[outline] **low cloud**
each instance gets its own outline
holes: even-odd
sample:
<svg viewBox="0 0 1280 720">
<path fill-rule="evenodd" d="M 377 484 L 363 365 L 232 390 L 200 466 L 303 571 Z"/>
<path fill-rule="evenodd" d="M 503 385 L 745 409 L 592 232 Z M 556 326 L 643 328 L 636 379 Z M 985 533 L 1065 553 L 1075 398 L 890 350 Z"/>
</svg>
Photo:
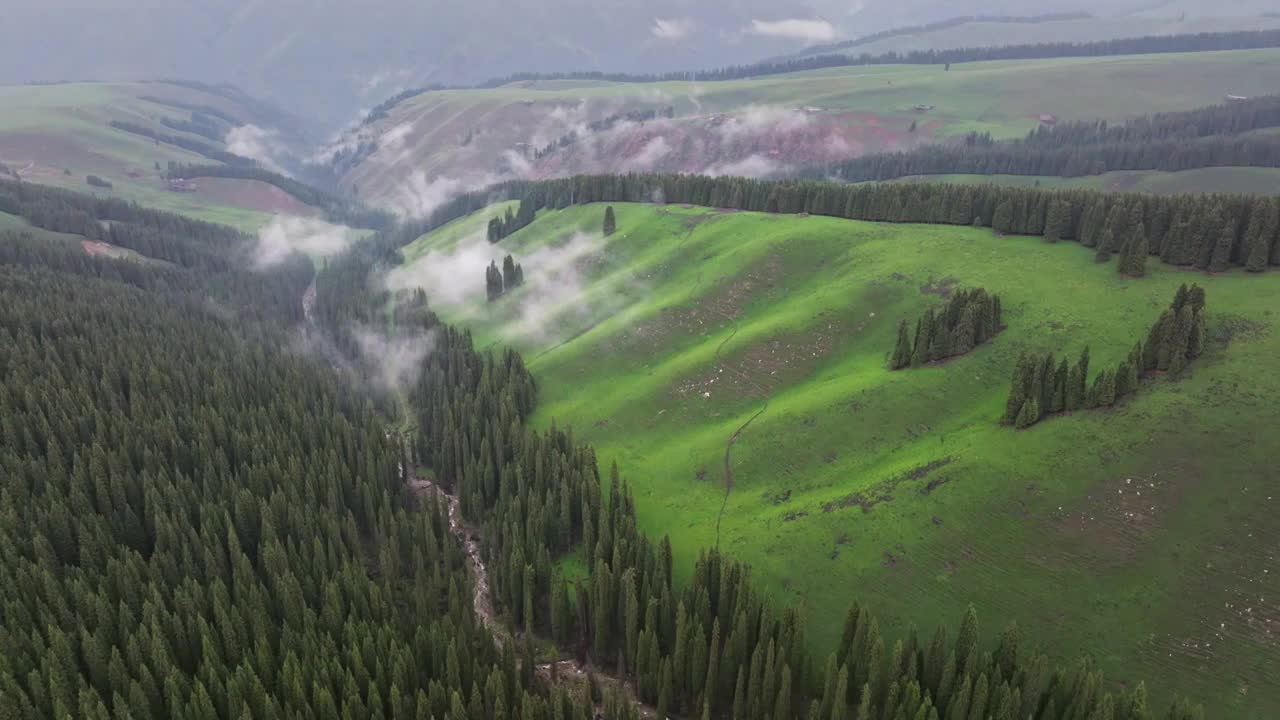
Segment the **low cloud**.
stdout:
<svg viewBox="0 0 1280 720">
<path fill-rule="evenodd" d="M 774 106 L 749 106 L 739 113 L 730 117 L 715 130 L 726 139 L 735 139 L 746 136 L 755 136 L 767 133 L 791 133 L 806 128 L 811 122 L 811 118 L 803 112 L 793 109 Z"/>
<path fill-rule="evenodd" d="M 588 283 L 583 270 L 603 249 L 606 240 L 600 235 L 578 232 L 562 242 L 541 247 L 526 255 L 514 258 L 524 269 L 525 284 L 510 298 L 492 305 L 487 300 L 483 270 L 492 262 L 500 263 L 509 250 L 488 242 L 483 233 L 473 234 L 450 249 L 432 251 L 408 266 L 391 270 L 386 279 L 387 288 L 393 291 L 414 288 L 424 289 L 433 304 L 453 308 L 463 320 L 489 312 L 509 313 L 513 318 L 502 327 L 502 334 L 511 339 L 544 340 L 556 336 L 559 323 L 576 318 L 594 320 L 621 309 L 625 305 L 621 299 L 594 292 L 588 300 Z"/>
<path fill-rule="evenodd" d="M 379 387 L 392 392 L 401 392 L 409 389 L 419 376 L 423 363 L 435 346 L 434 333 L 390 337 L 361 327 L 353 332 L 365 364 L 373 371 L 373 379 Z"/>
<path fill-rule="evenodd" d="M 492 262 L 501 262 L 506 253 L 502 248 L 489 242 L 483 233 L 476 233 L 458 242 L 453 248 L 429 252 L 410 265 L 392 269 L 386 279 L 387 288 L 394 291 L 416 288 L 423 289 L 432 302 L 457 307 L 484 300 L 486 296 L 484 270 Z"/>
<path fill-rule="evenodd" d="M 765 21 L 753 19 L 747 32 L 758 35 L 787 38 L 809 42 L 827 42 L 836 38 L 837 34 L 835 27 L 829 21 L 818 19 L 788 19 L 776 21 Z"/>
<path fill-rule="evenodd" d="M 326 257 L 334 255 L 345 249 L 354 237 L 349 229 L 312 218 L 286 216 L 275 218 L 265 227 L 258 231 L 258 239 L 254 255 L 254 266 L 260 270 L 277 264 L 296 251 L 312 257 Z"/>
<path fill-rule="evenodd" d="M 385 198 L 380 202 L 384 207 L 405 218 L 420 218 L 425 217 L 459 193 L 466 191 L 468 185 L 462 181 L 451 177 L 437 177 L 429 180 L 422 170 L 414 170 L 403 184 L 397 187 L 389 198 Z"/>
<path fill-rule="evenodd" d="M 669 19 L 655 18 L 650 32 L 654 37 L 665 40 L 682 40 L 696 30 L 696 22 L 690 18 L 673 18 Z"/>
<path fill-rule="evenodd" d="M 544 246 L 518 260 L 524 269 L 526 285 L 512 301 L 518 304 L 518 318 L 505 328 L 505 334 L 529 339 L 544 340 L 556 334 L 554 325 L 563 318 L 575 315 L 584 317 L 593 314 L 598 317 L 613 311 L 608 302 L 597 302 L 598 298 L 593 298 L 591 303 L 585 302 L 586 285 L 582 270 L 582 264 L 601 251 L 605 243 L 603 236 L 577 232 L 568 241 L 552 246 Z"/>
<path fill-rule="evenodd" d="M 754 154 L 740 160 L 735 161 L 715 163 L 705 169 L 702 173 L 712 177 L 728 176 L 758 178 L 763 178 L 776 175 L 785 170 L 785 166 L 758 154 Z"/>
<path fill-rule="evenodd" d="M 274 130 L 262 128 L 253 124 L 247 124 L 230 129 L 225 136 L 224 142 L 229 152 L 237 155 L 255 160 L 264 167 L 276 172 L 284 173 L 278 161 L 288 151 L 279 140 L 278 133 Z"/>
<path fill-rule="evenodd" d="M 672 148 L 664 136 L 658 136 L 648 141 L 640 151 L 634 155 L 625 159 L 622 165 L 623 170 L 629 172 L 651 171 L 657 163 L 672 152 Z"/>
</svg>

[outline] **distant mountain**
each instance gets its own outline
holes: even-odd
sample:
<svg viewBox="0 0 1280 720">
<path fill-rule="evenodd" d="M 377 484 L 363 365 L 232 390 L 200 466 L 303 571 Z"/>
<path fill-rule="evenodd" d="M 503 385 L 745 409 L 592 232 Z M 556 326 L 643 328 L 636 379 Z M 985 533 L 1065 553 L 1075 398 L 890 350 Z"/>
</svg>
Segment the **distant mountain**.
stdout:
<svg viewBox="0 0 1280 720">
<path fill-rule="evenodd" d="M 232 83 L 313 119 L 320 128 L 333 129 L 402 88 L 438 83 L 474 82 L 519 71 L 590 70 L 656 72 L 737 64 L 799 51 L 811 45 L 850 39 L 890 28 L 932 22 L 960 15 L 1015 15 L 1029 12 L 1022 0 L 964 0 L 942 3 L 932 0 L 742 0 L 695 3 L 679 0 L 636 3 L 623 0 L 548 0 L 536 3 L 478 0 L 456 3 L 433 0 L 369 0 L 362 2 L 299 0 L 208 0 L 193 4 L 160 0 L 89 0 L 66 12 L 50 12 L 46 0 L 8 0 L 0 27 L 0 83 L 79 79 L 126 80 L 162 76 Z M 1254 0 L 1196 4 L 1134 0 L 1119 5 L 1153 14 L 1226 15 L 1256 12 Z M 1116 4 L 1095 0 L 1055 0 L 1037 5 L 1035 13 L 1071 11 L 1116 12 Z"/>
</svg>

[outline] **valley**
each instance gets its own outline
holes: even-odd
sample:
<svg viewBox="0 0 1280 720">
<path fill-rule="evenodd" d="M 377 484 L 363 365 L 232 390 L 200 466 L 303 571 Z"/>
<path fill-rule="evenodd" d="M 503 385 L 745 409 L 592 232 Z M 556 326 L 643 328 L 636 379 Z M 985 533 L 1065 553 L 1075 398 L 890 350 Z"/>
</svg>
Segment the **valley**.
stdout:
<svg viewBox="0 0 1280 720">
<path fill-rule="evenodd" d="M 1242 713 L 1274 703 L 1280 690 L 1264 669 L 1277 661 L 1280 581 L 1271 541 L 1280 533 L 1264 482 L 1268 452 L 1250 441 L 1249 408 L 1267 407 L 1280 397 L 1280 386 L 1256 382 L 1251 369 L 1275 351 L 1271 303 L 1278 278 L 1234 272 L 1211 276 L 1159 265 L 1140 280 L 1124 279 L 1074 243 L 1045 244 L 1039 237 L 997 237 L 989 230 L 732 212 L 699 207 L 616 204 L 618 232 L 599 238 L 599 204 L 546 212 L 500 245 L 525 262 L 528 286 L 496 302 L 427 292 L 441 316 L 474 329 L 478 344 L 519 347 L 542 384 L 537 425 L 570 425 L 630 478 L 643 528 L 690 552 L 713 545 L 748 561 L 774 597 L 805 609 L 815 637 L 835 639 L 850 594 L 867 603 L 899 634 L 970 598 L 1005 615 L 1050 646 L 1095 654 L 1110 677 L 1142 676 L 1154 692 L 1195 691 Z M 1152 380 L 1150 389 L 1106 412 L 1078 413 L 1022 432 L 999 426 L 1007 378 L 1021 351 L 1077 352 L 1086 344 L 1101 365 L 1120 361 L 1177 286 L 1194 280 L 1206 288 L 1212 310 L 1206 364 L 1178 381 Z M 903 375 L 884 370 L 897 322 L 941 301 L 954 288 L 997 290 L 1005 300 L 1006 332 L 969 356 Z M 412 264 L 441 251 L 462 258 L 492 211 L 483 211 L 418 240 L 404 252 Z"/>
</svg>

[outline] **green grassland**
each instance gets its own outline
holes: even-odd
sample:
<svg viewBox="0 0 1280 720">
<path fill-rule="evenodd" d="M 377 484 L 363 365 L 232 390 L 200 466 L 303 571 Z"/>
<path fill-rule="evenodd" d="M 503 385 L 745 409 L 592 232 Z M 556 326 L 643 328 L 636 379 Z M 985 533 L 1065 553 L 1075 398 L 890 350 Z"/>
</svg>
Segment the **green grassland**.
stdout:
<svg viewBox="0 0 1280 720">
<path fill-rule="evenodd" d="M 1271 29 L 1280 26 L 1280 18 L 1241 14 L 1224 17 L 1204 17 L 1203 7 L 1188 17 L 1162 3 L 1150 15 L 1134 14 L 1112 15 L 1038 22 L 970 22 L 934 31 L 906 33 L 885 38 L 839 51 L 856 56 L 864 54 L 877 55 L 893 52 L 901 53 L 922 50 L 941 50 L 1023 44 L 1070 42 L 1094 42 L 1112 39 L 1211 32 L 1232 32 Z"/>
<path fill-rule="evenodd" d="M 1280 704 L 1280 492 L 1275 479 L 1280 378 L 1269 372 L 1280 346 L 1275 330 L 1280 273 L 1207 276 L 1150 262 L 1147 278 L 1128 281 L 1078 246 L 961 227 L 877 224 L 820 217 L 778 216 L 673 206 L 616 205 L 619 231 L 571 262 L 577 277 L 544 283 L 536 266 L 526 265 L 527 286 L 493 303 L 432 304 L 438 313 L 471 326 L 479 343 L 518 346 L 541 384 L 537 424 L 571 424 L 577 437 L 595 443 L 605 464 L 616 460 L 633 488 L 644 530 L 671 535 L 684 574 L 699 550 L 715 544 L 752 564 L 757 578 L 778 600 L 803 607 L 818 651 L 831 650 L 850 600 L 871 603 L 892 634 L 956 617 L 973 601 L 990 628 L 1015 619 L 1031 641 L 1065 657 L 1090 652 L 1115 682 L 1145 679 L 1161 704 L 1176 691 L 1204 701 L 1214 718 L 1269 719 Z M 1184 378 L 1147 380 L 1140 393 L 1112 409 L 1050 419 L 1024 432 L 998 426 L 1013 365 L 1022 351 L 1076 353 L 1090 344 L 1094 370 L 1120 361 L 1186 281 L 1207 287 L 1210 347 Z M 979 287 L 1001 294 L 1008 328 L 991 343 L 942 365 L 892 373 L 884 368 L 899 322 L 941 302 L 947 287 Z M 550 211 L 500 245 L 519 260 L 573 245 L 576 233 L 598 236 L 602 206 Z M 480 232 L 491 212 L 485 211 L 424 236 L 407 251 L 415 259 Z"/>
<path fill-rule="evenodd" d="M 1059 188 L 1078 188 L 1122 192 L 1138 192 L 1156 194 L 1216 193 L 1280 195 L 1280 169 L 1244 167 L 1212 167 L 1175 172 L 1153 171 L 1117 171 L 1096 175 L 1068 178 L 1050 176 L 949 174 L 905 177 L 896 182 L 935 182 L 969 184 L 989 183 L 1009 186 Z"/>
<path fill-rule="evenodd" d="M 152 207 L 252 231 L 271 222 L 272 213 L 197 193 L 169 193 L 154 166 L 166 167 L 168 162 L 206 164 L 213 162 L 201 155 L 111 127 L 110 122 L 116 119 L 144 125 L 168 134 L 210 143 L 209 139 L 161 126 L 159 118 L 189 119 L 191 113 L 168 102 L 210 106 L 250 123 L 253 114 L 224 97 L 169 83 L 69 83 L 49 85 L 0 86 L 0 161 L 29 181 L 60 186 L 83 192 L 121 197 Z M 104 178 L 114 185 L 109 191 L 86 185 L 87 174 Z M 158 102 L 141 98 L 152 97 L 166 102 Z M 248 183 L 252 181 L 224 181 L 228 183 Z"/>
</svg>

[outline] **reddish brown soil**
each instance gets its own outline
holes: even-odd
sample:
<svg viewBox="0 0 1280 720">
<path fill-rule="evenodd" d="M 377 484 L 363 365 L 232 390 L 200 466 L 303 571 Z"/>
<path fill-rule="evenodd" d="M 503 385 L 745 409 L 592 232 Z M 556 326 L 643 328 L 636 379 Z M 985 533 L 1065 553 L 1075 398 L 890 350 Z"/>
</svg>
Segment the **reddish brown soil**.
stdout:
<svg viewBox="0 0 1280 720">
<path fill-rule="evenodd" d="M 204 177 L 196 180 L 199 190 L 194 194 L 199 197 L 217 203 L 255 211 L 306 217 L 319 216 L 319 210 L 300 201 L 295 197 L 271 184 L 255 180 Z"/>
</svg>

